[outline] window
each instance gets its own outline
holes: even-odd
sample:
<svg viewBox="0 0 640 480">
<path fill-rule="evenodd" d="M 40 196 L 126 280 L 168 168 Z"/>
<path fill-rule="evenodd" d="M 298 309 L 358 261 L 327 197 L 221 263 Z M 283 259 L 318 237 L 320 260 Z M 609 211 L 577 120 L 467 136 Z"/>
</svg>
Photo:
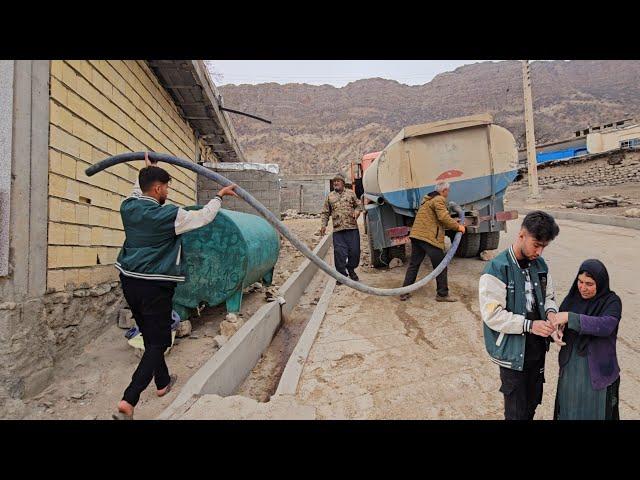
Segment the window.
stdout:
<svg viewBox="0 0 640 480">
<path fill-rule="evenodd" d="M 623 149 L 636 149 L 640 148 L 640 138 L 633 138 L 635 139 L 631 139 L 620 141 L 620 148 Z"/>
</svg>

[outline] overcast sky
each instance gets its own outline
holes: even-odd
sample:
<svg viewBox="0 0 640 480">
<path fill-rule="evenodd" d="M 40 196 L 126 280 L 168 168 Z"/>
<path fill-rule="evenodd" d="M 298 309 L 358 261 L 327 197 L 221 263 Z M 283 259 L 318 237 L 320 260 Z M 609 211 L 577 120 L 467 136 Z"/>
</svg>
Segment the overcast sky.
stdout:
<svg viewBox="0 0 640 480">
<path fill-rule="evenodd" d="M 375 60 L 300 60 L 207 60 L 209 68 L 222 75 L 223 79 L 213 78 L 217 85 L 246 83 L 251 84 L 272 82 L 281 83 L 305 83 L 317 85 L 328 84 L 341 87 L 350 82 L 360 79 L 379 77 L 410 85 L 419 85 L 431 81 L 437 74 L 454 70 L 458 67 L 467 64 L 480 62 L 484 60 Z"/>
</svg>

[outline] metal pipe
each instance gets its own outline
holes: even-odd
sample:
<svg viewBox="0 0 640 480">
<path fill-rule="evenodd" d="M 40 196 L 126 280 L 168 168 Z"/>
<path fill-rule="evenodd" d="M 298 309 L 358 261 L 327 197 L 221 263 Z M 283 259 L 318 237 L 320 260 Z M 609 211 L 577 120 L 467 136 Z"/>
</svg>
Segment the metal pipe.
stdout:
<svg viewBox="0 0 640 480">
<path fill-rule="evenodd" d="M 254 115 L 243 112 L 236 110 L 230 109 L 225 107 L 219 106 L 219 109 L 227 112 L 239 114 L 245 116 L 261 121 L 265 123 L 271 124 L 272 122 L 270 121 Z"/>
<path fill-rule="evenodd" d="M 456 251 L 461 239 L 461 233 L 457 232 L 452 243 L 451 247 L 440 264 L 429 274 L 414 284 L 404 287 L 386 289 L 369 286 L 351 279 L 341 274 L 322 259 L 314 254 L 309 247 L 292 234 L 286 226 L 270 211 L 245 190 L 237 185 L 235 192 L 261 215 L 297 249 L 324 272 L 343 284 L 361 292 L 368 294 L 382 296 L 393 296 L 412 292 L 422 287 L 439 275 L 448 265 Z M 232 185 L 230 181 L 218 173 L 184 159 L 161 153 L 148 152 L 149 159 L 155 162 L 163 162 L 188 169 L 214 181 L 223 186 Z M 121 163 L 145 159 L 145 152 L 134 152 L 116 155 L 105 159 L 85 169 L 86 176 L 91 176 L 105 169 Z M 464 222 L 464 212 L 460 220 Z"/>
</svg>

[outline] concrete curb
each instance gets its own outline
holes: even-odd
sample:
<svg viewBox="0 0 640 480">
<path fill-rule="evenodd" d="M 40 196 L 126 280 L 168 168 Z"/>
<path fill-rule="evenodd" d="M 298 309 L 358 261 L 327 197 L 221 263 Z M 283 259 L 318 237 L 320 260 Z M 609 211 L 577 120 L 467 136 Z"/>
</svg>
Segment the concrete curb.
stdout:
<svg viewBox="0 0 640 480">
<path fill-rule="evenodd" d="M 325 288 L 312 315 L 286 365 L 274 396 L 285 395 L 295 395 L 297 390 L 298 385 L 305 363 L 323 320 L 331 299 L 332 294 L 336 284 L 335 278 L 330 278 L 327 283 Z"/>
<path fill-rule="evenodd" d="M 194 396 L 206 394 L 216 394 L 222 396 L 231 395 L 244 380 L 256 364 L 265 350 L 269 345 L 281 321 L 282 315 L 287 315 L 293 310 L 318 269 L 308 258 L 300 267 L 283 285 L 278 291 L 287 302 L 282 306 L 276 301 L 264 305 L 245 323 L 239 329 L 187 382 L 174 400 L 156 419 L 172 419 L 191 404 Z M 331 244 L 331 235 L 325 235 L 313 251 L 321 258 L 325 256 Z"/>
<path fill-rule="evenodd" d="M 568 220 L 597 224 L 634 229 L 640 230 L 640 219 L 620 216 L 609 216 L 568 211 L 548 210 L 544 210 L 554 216 L 554 218 Z M 526 214 L 537 209 L 521 208 L 514 207 L 521 213 Z"/>
</svg>

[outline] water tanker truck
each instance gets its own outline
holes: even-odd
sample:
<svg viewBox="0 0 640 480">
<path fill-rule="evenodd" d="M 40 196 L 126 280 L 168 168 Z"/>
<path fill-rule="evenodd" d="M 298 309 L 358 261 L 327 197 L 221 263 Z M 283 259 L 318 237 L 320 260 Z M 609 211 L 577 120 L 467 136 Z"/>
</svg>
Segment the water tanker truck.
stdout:
<svg viewBox="0 0 640 480">
<path fill-rule="evenodd" d="M 366 228 L 371 256 L 371 264 L 375 267 L 385 267 L 393 257 L 404 259 L 405 244 L 409 242 L 410 229 L 424 196 L 433 190 L 438 182 L 447 181 L 451 186 L 448 200 L 460 205 L 465 213 L 466 234 L 462 238 L 455 256 L 474 257 L 482 251 L 498 248 L 500 231 L 506 231 L 506 221 L 517 217 L 517 211 L 505 212 L 503 202 L 505 191 L 517 175 L 517 151 L 515 139 L 509 131 L 493 123 L 492 115 L 485 114 L 404 127 L 363 171 L 362 182 Z M 459 216 L 451 209 L 452 217 Z M 451 239 L 455 232 L 447 232 Z"/>
</svg>

